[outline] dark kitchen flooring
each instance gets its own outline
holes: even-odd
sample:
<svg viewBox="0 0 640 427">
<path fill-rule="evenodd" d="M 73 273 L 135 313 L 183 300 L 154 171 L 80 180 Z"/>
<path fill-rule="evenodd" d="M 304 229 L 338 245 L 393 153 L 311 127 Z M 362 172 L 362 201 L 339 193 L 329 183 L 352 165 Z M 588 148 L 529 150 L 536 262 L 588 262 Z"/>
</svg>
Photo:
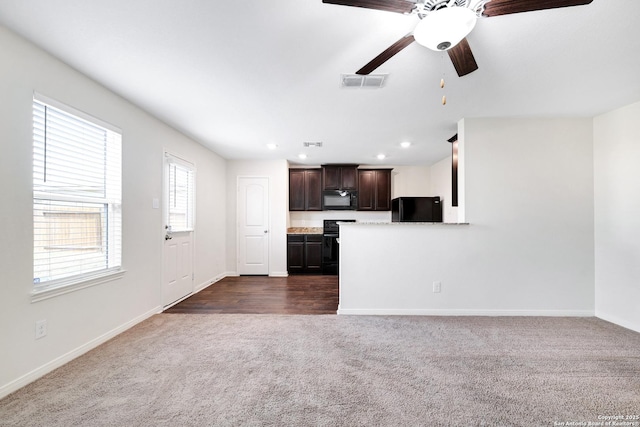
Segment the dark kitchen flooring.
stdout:
<svg viewBox="0 0 640 427">
<path fill-rule="evenodd" d="M 217 313 L 274 314 L 336 314 L 338 305 L 338 276 L 322 275 L 294 275 L 287 277 L 249 276 L 227 277 L 185 300 L 166 310 L 165 313 L 192 313 L 196 314 Z"/>
</svg>

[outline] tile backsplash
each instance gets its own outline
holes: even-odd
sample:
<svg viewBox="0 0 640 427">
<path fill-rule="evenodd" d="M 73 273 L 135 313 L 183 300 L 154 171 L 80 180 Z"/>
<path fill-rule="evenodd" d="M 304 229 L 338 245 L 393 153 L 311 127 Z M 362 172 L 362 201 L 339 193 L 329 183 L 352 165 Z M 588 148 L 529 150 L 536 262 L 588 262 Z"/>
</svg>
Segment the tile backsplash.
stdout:
<svg viewBox="0 0 640 427">
<path fill-rule="evenodd" d="M 358 221 L 369 222 L 391 222 L 391 211 L 378 212 L 358 211 L 345 210 L 347 211 L 306 211 L 302 212 L 298 211 L 289 212 L 289 227 L 323 227 L 323 219 L 354 219 Z"/>
</svg>

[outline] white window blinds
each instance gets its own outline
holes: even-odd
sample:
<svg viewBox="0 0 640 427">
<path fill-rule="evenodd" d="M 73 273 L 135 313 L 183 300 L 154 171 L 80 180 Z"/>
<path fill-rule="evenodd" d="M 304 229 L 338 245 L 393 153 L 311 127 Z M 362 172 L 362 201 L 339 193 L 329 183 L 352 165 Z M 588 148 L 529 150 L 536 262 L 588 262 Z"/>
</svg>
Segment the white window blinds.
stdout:
<svg viewBox="0 0 640 427">
<path fill-rule="evenodd" d="M 81 281 L 112 270 L 117 271 L 121 265 L 121 137 L 120 131 L 85 114 L 36 94 L 33 103 L 33 213 L 34 235 L 34 290 L 41 290 Z"/>
<path fill-rule="evenodd" d="M 193 165 L 166 153 L 166 157 L 168 172 L 167 187 L 168 193 L 168 217 L 167 222 L 170 232 L 193 231 L 194 227 L 194 216 L 195 204 L 194 197 L 195 193 L 194 189 L 195 171 Z"/>
</svg>

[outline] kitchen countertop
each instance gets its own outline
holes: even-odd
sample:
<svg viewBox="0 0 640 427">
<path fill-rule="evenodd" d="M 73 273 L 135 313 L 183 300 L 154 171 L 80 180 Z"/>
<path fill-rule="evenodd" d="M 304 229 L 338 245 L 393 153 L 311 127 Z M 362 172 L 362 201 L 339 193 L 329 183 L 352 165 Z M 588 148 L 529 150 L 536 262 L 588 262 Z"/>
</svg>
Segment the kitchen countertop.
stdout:
<svg viewBox="0 0 640 427">
<path fill-rule="evenodd" d="M 323 234 L 323 227 L 291 227 L 287 229 L 287 234 Z"/>
<path fill-rule="evenodd" d="M 379 222 L 375 221 L 367 222 L 368 221 L 359 222 L 361 221 L 353 223 L 351 222 L 344 224 L 355 225 L 391 225 L 396 226 L 419 225 L 428 225 L 432 226 L 437 225 L 469 225 L 469 223 L 456 223 L 434 222 Z M 287 230 L 287 234 L 323 234 L 323 227 L 289 227 Z"/>
<path fill-rule="evenodd" d="M 359 221 L 355 223 L 347 223 L 350 225 L 391 225 L 396 226 L 419 225 L 471 225 L 466 222 L 407 222 L 375 222 L 377 221 L 365 222 L 367 221 L 362 222 Z"/>
</svg>

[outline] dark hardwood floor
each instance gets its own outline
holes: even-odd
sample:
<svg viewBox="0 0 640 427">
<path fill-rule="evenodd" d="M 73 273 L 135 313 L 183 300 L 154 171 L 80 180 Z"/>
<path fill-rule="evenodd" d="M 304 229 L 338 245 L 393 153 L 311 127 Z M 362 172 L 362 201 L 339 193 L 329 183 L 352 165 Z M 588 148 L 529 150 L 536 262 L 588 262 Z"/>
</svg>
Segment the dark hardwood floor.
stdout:
<svg viewBox="0 0 640 427">
<path fill-rule="evenodd" d="M 261 276 L 251 276 L 227 277 L 214 284 L 185 300 L 166 310 L 165 313 L 230 313 L 263 314 L 336 314 L 338 303 L 338 276 L 310 275 L 295 275 L 284 278 Z"/>
</svg>

